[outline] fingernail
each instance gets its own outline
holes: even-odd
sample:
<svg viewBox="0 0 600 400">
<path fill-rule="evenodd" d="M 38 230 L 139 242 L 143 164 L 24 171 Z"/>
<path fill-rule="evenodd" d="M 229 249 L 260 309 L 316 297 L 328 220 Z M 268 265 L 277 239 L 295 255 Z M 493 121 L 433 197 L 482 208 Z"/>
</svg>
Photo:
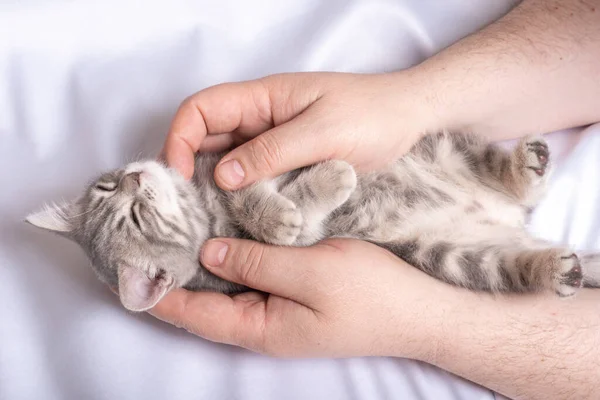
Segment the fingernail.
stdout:
<svg viewBox="0 0 600 400">
<path fill-rule="evenodd" d="M 218 241 L 210 241 L 204 245 L 201 256 L 202 261 L 204 265 L 211 267 L 216 267 L 223 263 L 225 257 L 228 250 L 228 246 L 226 243 Z"/>
<path fill-rule="evenodd" d="M 230 160 L 221 164 L 218 168 L 218 174 L 223 181 L 230 186 L 236 186 L 240 184 L 244 179 L 245 173 L 240 163 L 236 160 Z"/>
</svg>

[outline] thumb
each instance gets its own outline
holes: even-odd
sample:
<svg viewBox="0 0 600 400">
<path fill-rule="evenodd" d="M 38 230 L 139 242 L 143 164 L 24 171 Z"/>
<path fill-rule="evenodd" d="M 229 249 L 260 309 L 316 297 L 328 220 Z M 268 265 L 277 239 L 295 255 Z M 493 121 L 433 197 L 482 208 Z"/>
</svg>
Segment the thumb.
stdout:
<svg viewBox="0 0 600 400">
<path fill-rule="evenodd" d="M 223 158 L 216 167 L 215 176 L 216 183 L 225 190 L 231 190 L 243 187 L 262 179 L 273 178 L 286 172 L 331 158 L 336 150 L 331 141 L 324 140 L 323 129 L 319 128 L 315 121 L 320 119 L 316 117 L 314 108 L 310 108 L 290 121 L 271 129 L 234 149 Z"/>
<path fill-rule="evenodd" d="M 225 238 L 208 240 L 203 247 L 201 254 L 201 262 L 212 273 L 226 280 L 241 284 L 262 291 L 293 300 L 308 306 L 313 305 L 327 295 L 323 282 L 328 282 L 322 275 L 333 269 L 322 264 L 334 264 L 337 257 L 327 246 L 297 247 L 284 247 L 268 245 L 248 240 Z"/>
</svg>

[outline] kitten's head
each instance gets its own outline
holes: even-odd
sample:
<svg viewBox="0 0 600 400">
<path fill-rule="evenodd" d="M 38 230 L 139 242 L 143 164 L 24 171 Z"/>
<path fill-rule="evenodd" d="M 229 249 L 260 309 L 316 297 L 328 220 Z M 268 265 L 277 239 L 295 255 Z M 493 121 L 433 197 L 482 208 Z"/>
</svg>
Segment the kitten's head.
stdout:
<svg viewBox="0 0 600 400">
<path fill-rule="evenodd" d="M 125 168 L 105 173 L 87 187 L 82 195 L 75 201 L 59 206 L 51 206 L 27 217 L 27 223 L 58 233 L 75 241 L 86 251 L 99 278 L 113 288 L 117 288 L 122 303 L 128 310 L 143 311 L 152 308 L 170 289 L 185 285 L 197 272 L 199 267 L 197 253 L 202 242 L 208 238 L 208 221 L 205 211 L 199 206 L 196 188 L 184 180 L 176 171 L 168 169 L 155 161 L 128 164 Z"/>
</svg>

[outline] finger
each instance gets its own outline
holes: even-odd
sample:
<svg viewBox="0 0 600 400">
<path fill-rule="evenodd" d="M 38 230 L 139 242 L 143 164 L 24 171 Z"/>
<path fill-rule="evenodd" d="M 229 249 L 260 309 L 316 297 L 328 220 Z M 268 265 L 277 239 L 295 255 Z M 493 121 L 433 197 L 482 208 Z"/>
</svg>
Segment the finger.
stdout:
<svg viewBox="0 0 600 400">
<path fill-rule="evenodd" d="M 270 130 L 239 146 L 226 155 L 218 164 L 215 173 L 215 181 L 222 189 L 231 190 L 246 186 L 259 180 L 276 177 L 286 172 L 332 158 L 339 150 L 339 144 L 331 140 L 324 140 L 327 129 L 319 123 L 318 112 L 313 109 L 309 108 L 294 119 Z"/>
<path fill-rule="evenodd" d="M 272 126 L 272 120 L 269 95 L 264 86 L 258 81 L 221 84 L 202 90 L 184 101 L 179 108 L 172 122 L 164 147 L 164 153 L 168 164 L 177 169 L 187 178 L 191 177 L 193 170 L 194 153 L 198 151 L 206 136 L 210 134 L 219 134 L 236 131 L 241 131 L 256 134 L 264 131 Z"/>
<path fill-rule="evenodd" d="M 256 292 L 251 292 L 232 297 L 220 293 L 204 292 L 192 292 L 182 289 L 177 289 L 166 296 L 148 313 L 163 321 L 181 327 L 203 338 L 216 342 L 240 346 L 256 351 L 264 351 L 264 328 L 265 315 L 267 296 Z"/>
<path fill-rule="evenodd" d="M 235 136 L 231 133 L 225 133 L 223 134 L 219 134 L 207 136 L 201 144 L 198 150 L 200 152 L 205 152 L 209 153 L 218 152 L 222 152 L 230 149 L 236 145 L 236 141 Z M 157 158 L 162 162 L 166 162 L 165 149 L 162 149 Z"/>
<path fill-rule="evenodd" d="M 324 288 L 325 283 L 334 285 L 335 277 L 325 277 L 325 273 L 331 275 L 339 256 L 324 246 L 302 247 L 304 248 L 272 246 L 252 241 L 226 238 L 219 238 L 205 243 L 201 253 L 201 260 L 204 266 L 212 272 L 226 280 L 236 282 L 266 292 L 290 299 L 310 307 L 318 305 L 327 292 Z"/>
<path fill-rule="evenodd" d="M 230 133 L 220 134 L 207 136 L 204 140 L 200 145 L 199 150 L 201 152 L 219 152 L 224 151 L 230 149 L 234 146 L 235 142 L 234 136 Z"/>
</svg>

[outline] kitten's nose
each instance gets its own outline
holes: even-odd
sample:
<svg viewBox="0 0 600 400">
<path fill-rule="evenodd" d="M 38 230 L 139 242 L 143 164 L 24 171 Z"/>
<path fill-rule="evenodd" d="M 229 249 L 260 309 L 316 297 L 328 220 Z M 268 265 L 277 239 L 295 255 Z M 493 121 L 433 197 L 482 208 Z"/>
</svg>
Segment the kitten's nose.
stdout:
<svg viewBox="0 0 600 400">
<path fill-rule="evenodd" d="M 123 190 L 130 192 L 136 191 L 139 188 L 140 184 L 140 177 L 141 173 L 139 172 L 133 172 L 125 175 L 121 180 L 120 184 Z"/>
</svg>

